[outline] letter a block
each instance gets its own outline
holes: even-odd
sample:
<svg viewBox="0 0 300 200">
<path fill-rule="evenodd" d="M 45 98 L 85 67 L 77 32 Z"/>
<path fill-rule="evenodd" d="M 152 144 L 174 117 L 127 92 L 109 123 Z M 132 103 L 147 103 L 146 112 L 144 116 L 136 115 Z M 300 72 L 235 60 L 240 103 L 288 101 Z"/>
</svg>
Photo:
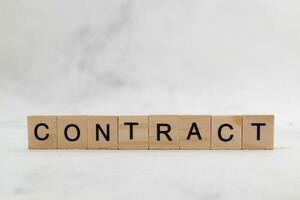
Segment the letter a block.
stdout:
<svg viewBox="0 0 300 200">
<path fill-rule="evenodd" d="M 148 116 L 119 116 L 118 121 L 119 124 L 118 135 L 119 140 L 118 149 L 148 149 Z"/>
<path fill-rule="evenodd" d="M 57 117 L 55 116 L 29 116 L 27 117 L 28 129 L 28 148 L 31 149 L 57 149 Z"/>
<path fill-rule="evenodd" d="M 179 116 L 177 115 L 150 115 L 149 118 L 149 149 L 179 149 Z"/>
<path fill-rule="evenodd" d="M 58 116 L 57 118 L 58 130 L 58 148 L 61 149 L 87 149 L 88 137 L 88 117 L 86 116 Z"/>
<path fill-rule="evenodd" d="M 180 149 L 210 149 L 211 137 L 211 116 L 207 115 L 182 115 L 184 116 L 180 116 Z"/>
<path fill-rule="evenodd" d="M 241 149 L 242 147 L 242 116 L 212 116 L 212 149 Z"/>
<path fill-rule="evenodd" d="M 118 132 L 117 121 L 118 121 L 116 116 L 89 116 L 88 123 L 88 149 L 117 149 L 117 130 Z"/>
<path fill-rule="evenodd" d="M 272 115 L 246 115 L 244 116 L 243 117 L 243 149 L 273 149 L 274 141 L 274 116 Z"/>
</svg>

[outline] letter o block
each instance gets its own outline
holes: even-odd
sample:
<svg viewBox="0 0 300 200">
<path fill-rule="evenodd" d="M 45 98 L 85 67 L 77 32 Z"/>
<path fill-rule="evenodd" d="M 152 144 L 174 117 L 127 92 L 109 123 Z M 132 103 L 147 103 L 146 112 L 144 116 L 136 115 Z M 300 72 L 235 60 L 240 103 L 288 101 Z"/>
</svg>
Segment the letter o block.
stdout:
<svg viewBox="0 0 300 200">
<path fill-rule="evenodd" d="M 242 116 L 212 116 L 212 141 L 211 148 L 214 149 L 225 149 L 223 150 L 229 149 L 227 150 L 241 149 L 242 147 Z"/>
<path fill-rule="evenodd" d="M 27 117 L 28 129 L 28 148 L 31 149 L 57 149 L 57 117 L 55 116 L 29 116 Z"/>
<path fill-rule="evenodd" d="M 58 130 L 58 149 L 87 149 L 88 143 L 88 117 L 86 116 L 58 116 L 57 118 Z"/>
</svg>

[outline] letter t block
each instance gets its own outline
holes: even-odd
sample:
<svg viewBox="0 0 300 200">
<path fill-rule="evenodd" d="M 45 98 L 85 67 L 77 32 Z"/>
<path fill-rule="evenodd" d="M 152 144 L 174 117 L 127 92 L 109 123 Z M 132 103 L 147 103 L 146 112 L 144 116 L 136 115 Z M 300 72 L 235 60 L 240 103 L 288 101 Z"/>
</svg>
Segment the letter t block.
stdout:
<svg viewBox="0 0 300 200">
<path fill-rule="evenodd" d="M 272 115 L 246 115 L 244 116 L 243 117 L 243 149 L 269 149 L 269 150 L 273 149 L 274 141 L 274 116 Z"/>
<path fill-rule="evenodd" d="M 118 149 L 148 149 L 148 116 L 119 116 L 118 119 L 119 126 L 118 133 L 119 142 L 118 145 Z"/>
</svg>

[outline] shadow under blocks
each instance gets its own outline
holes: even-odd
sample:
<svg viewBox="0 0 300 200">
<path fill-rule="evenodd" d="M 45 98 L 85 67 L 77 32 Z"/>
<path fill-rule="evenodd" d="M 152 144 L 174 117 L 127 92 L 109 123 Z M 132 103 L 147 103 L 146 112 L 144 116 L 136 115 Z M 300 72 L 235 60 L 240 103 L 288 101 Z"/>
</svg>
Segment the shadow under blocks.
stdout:
<svg viewBox="0 0 300 200">
<path fill-rule="evenodd" d="M 85 115 L 65 115 L 61 116 L 45 115 L 27 116 L 28 140 L 28 149 L 81 149 L 140 150 L 161 150 L 165 149 L 172 150 L 202 150 L 239 150 L 243 149 L 256 150 L 270 150 L 274 148 L 274 115 L 219 115 L 215 116 L 207 115 L 126 115 L 118 116 L 96 115 L 91 116 Z"/>
</svg>

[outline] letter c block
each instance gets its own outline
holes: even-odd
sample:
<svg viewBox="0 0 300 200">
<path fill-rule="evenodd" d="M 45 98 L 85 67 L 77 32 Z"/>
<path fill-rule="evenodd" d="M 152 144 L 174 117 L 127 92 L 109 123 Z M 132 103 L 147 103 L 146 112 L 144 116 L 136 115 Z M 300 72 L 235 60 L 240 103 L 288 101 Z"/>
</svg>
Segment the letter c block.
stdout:
<svg viewBox="0 0 300 200">
<path fill-rule="evenodd" d="M 212 116 L 212 141 L 211 148 L 214 149 L 226 149 L 231 150 L 238 149 L 238 150 L 242 148 L 242 116 L 233 116 L 227 115 L 229 116 Z"/>
<path fill-rule="evenodd" d="M 57 149 L 57 117 L 55 116 L 29 116 L 27 117 L 28 129 L 28 148 L 31 149 Z"/>
</svg>

